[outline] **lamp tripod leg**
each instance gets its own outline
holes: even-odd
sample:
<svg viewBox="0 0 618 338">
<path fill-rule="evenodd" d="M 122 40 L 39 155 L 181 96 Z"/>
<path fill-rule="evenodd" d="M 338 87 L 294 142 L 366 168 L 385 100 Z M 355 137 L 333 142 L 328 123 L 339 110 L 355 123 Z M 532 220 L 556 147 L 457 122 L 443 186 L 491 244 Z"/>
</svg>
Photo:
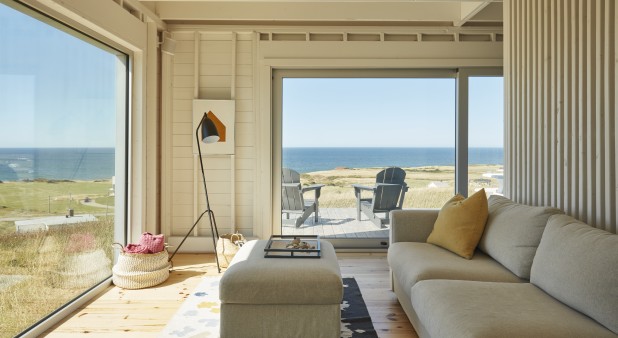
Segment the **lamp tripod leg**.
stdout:
<svg viewBox="0 0 618 338">
<path fill-rule="evenodd" d="M 217 264 L 218 273 L 221 273 L 221 269 L 216 250 L 216 241 L 219 237 L 215 219 L 214 214 L 212 210 L 207 209 L 199 216 L 197 220 L 190 229 L 185 236 L 171 256 L 169 257 L 168 262 L 171 262 L 173 258 L 176 254 L 180 248 L 197 225 L 203 216 L 207 213 L 209 214 L 210 228 L 211 228 L 213 245 L 215 255 L 215 259 Z"/>
<path fill-rule="evenodd" d="M 212 210 L 208 210 L 209 214 L 209 218 L 212 236 L 214 252 L 215 254 L 215 259 L 217 264 L 218 272 L 221 273 L 221 269 L 217 253 L 216 242 L 217 241 L 219 237 L 215 219 L 214 217 L 214 213 Z"/>
<path fill-rule="evenodd" d="M 192 233 L 194 229 L 197 225 L 201 219 L 209 210 L 205 210 L 198 218 L 196 221 L 184 237 L 183 239 L 177 247 L 176 249 L 170 257 L 169 256 L 168 262 L 171 262 L 172 259 L 186 240 L 191 233 Z"/>
</svg>

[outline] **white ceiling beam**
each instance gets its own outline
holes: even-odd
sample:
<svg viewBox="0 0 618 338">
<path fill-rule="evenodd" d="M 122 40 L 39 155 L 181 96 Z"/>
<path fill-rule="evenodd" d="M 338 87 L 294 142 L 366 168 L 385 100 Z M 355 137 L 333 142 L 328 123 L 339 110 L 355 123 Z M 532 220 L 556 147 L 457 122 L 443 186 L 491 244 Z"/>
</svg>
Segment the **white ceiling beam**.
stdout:
<svg viewBox="0 0 618 338">
<path fill-rule="evenodd" d="M 210 2 L 212 1 L 176 2 L 169 1 L 156 3 L 156 12 L 162 20 L 228 21 L 324 21 L 357 22 L 365 21 L 372 22 L 452 22 L 460 19 L 460 7 L 452 3 L 439 1 L 435 2 L 312 2 L 246 2 L 226 1 Z"/>
<path fill-rule="evenodd" d="M 167 30 L 166 23 L 161 20 L 156 14 L 138 0 L 122 0 L 125 2 L 131 6 L 131 7 L 145 15 L 148 19 L 156 24 L 158 30 Z"/>
<path fill-rule="evenodd" d="M 473 17 L 473 21 L 478 22 L 488 21 L 495 22 L 503 22 L 503 2 L 492 2 L 482 10 Z"/>
<path fill-rule="evenodd" d="M 477 14 L 487 6 L 489 5 L 491 1 L 474 1 L 470 2 L 460 2 L 460 16 L 459 20 L 453 21 L 453 26 L 460 27 L 470 20 Z"/>
</svg>

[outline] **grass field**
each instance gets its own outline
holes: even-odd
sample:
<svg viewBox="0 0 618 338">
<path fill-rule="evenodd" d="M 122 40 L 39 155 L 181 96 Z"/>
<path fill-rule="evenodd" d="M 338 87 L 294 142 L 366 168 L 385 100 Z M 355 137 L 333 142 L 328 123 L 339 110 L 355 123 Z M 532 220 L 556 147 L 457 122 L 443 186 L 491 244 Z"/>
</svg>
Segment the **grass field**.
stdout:
<svg viewBox="0 0 618 338">
<path fill-rule="evenodd" d="M 406 182 L 409 188 L 404 200 L 404 208 L 441 208 L 454 194 L 455 177 L 454 172 L 455 168 L 451 166 L 428 166 L 424 167 L 403 168 L 406 172 Z M 360 184 L 372 187 L 375 183 L 375 176 L 382 168 L 366 168 L 361 169 L 347 168 L 341 168 L 332 170 L 307 173 L 301 175 L 301 181 L 303 185 L 312 184 L 325 184 L 326 186 L 322 188 L 321 195 L 319 199 L 320 207 L 327 208 L 354 208 L 356 201 L 352 184 Z M 483 173 L 494 173 L 501 169 L 501 165 L 470 165 L 469 170 L 469 191 L 472 192 L 480 188 L 498 188 L 498 180 L 483 177 Z M 447 186 L 441 187 L 429 187 L 430 182 L 441 182 Z"/>
<path fill-rule="evenodd" d="M 41 179 L 27 182 L 8 182 L 0 183 L 0 234 L 15 232 L 14 220 L 54 215 L 65 215 L 70 207 L 77 214 L 100 214 L 108 211 L 104 206 L 114 207 L 114 197 L 110 195 L 111 181 L 58 181 Z M 87 197 L 96 204 L 83 203 Z"/>
</svg>

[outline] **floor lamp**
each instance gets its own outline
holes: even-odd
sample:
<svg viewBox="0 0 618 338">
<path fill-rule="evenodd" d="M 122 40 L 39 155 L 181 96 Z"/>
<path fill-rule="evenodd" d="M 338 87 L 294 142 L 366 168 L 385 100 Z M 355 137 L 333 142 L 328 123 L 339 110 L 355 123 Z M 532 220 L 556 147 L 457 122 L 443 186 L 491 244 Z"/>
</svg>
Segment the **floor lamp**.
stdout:
<svg viewBox="0 0 618 338">
<path fill-rule="evenodd" d="M 212 121 L 205 112 L 202 118 L 196 129 L 195 134 L 198 149 L 198 153 L 203 181 L 205 197 L 206 199 L 206 209 L 201 214 L 170 257 L 168 261 L 170 262 L 185 241 L 205 214 L 208 214 L 208 218 L 210 222 L 210 226 L 212 234 L 213 245 L 218 271 L 220 274 L 221 270 L 218 258 L 216 254 L 216 240 L 219 236 L 214 213 L 210 207 L 204 171 L 204 168 L 200 145 L 202 141 L 205 143 L 213 143 L 219 141 L 219 134 L 213 121 Z M 201 127 L 202 136 L 200 140 L 199 133 Z"/>
</svg>

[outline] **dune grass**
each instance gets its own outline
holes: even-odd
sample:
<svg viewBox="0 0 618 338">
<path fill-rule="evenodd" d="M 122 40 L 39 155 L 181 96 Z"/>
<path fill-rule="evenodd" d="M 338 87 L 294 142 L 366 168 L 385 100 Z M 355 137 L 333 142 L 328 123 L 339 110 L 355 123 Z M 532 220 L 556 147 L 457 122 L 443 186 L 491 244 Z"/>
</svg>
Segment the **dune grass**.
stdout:
<svg viewBox="0 0 618 338">
<path fill-rule="evenodd" d="M 79 285 L 79 278 L 91 278 L 87 275 L 80 276 L 78 271 L 66 264 L 85 253 L 99 250 L 111 260 L 113 235 L 113 217 L 101 218 L 96 222 L 62 226 L 44 232 L 18 233 L 0 235 L 0 312 L 3 316 L 0 320 L 0 338 L 14 336 L 93 286 L 95 284 Z M 95 239 L 83 251 L 75 250 L 75 245 L 85 245 L 81 240 L 85 237 Z M 83 262 L 95 265 L 101 262 Z M 69 270 L 71 275 L 66 274 Z"/>
</svg>

